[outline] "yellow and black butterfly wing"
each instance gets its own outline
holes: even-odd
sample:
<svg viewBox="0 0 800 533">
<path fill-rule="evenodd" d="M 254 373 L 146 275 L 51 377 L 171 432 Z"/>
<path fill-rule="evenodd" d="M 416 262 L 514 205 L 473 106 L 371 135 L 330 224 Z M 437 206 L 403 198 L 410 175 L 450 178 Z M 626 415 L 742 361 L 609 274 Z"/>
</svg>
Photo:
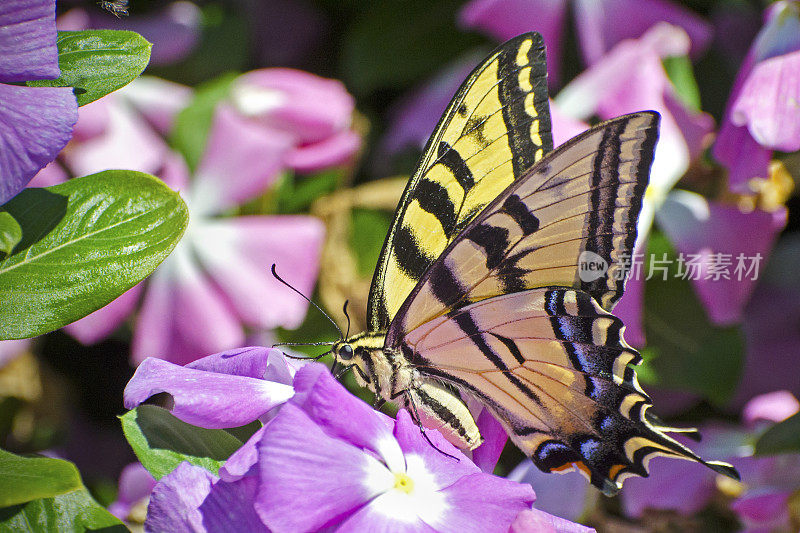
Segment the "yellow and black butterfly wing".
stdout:
<svg viewBox="0 0 800 533">
<path fill-rule="evenodd" d="M 598 125 L 574 138 L 546 156 L 527 173 L 500 194 L 464 228 L 457 238 L 429 269 L 407 299 L 391 326 L 397 331 L 409 331 L 448 310 L 494 296 L 544 286 L 570 287 L 587 291 L 607 311 L 621 297 L 636 236 L 636 226 L 657 138 L 658 113 L 642 112 L 617 118 Z M 607 270 L 588 277 L 580 268 L 587 254 L 606 264 Z"/>
<path fill-rule="evenodd" d="M 373 331 L 385 330 L 426 269 L 430 266 L 470 219 L 553 148 L 546 78 L 545 50 L 542 36 L 529 32 L 504 43 L 476 68 L 456 93 L 427 144 L 422 158 L 402 197 L 390 232 L 387 237 L 373 278 L 368 307 L 369 328 Z"/>
<path fill-rule="evenodd" d="M 623 324 L 606 310 L 622 295 L 626 266 L 619 260 L 633 248 L 639 211 L 647 182 L 657 134 L 658 114 L 646 112 L 621 117 L 598 125 L 550 153 L 473 218 L 421 278 L 392 321 L 386 335 L 386 347 L 399 353 L 417 369 L 423 384 L 444 382 L 479 397 L 505 425 L 513 441 L 546 472 L 579 468 L 605 493 L 614 493 L 627 475 L 645 475 L 648 459 L 659 454 L 703 461 L 671 438 L 646 417 L 651 402 L 637 384 L 633 367 L 641 357 L 622 340 Z M 611 265 L 606 275 L 585 282 L 579 275 L 579 258 L 589 251 Z M 729 474 L 727 466 L 703 462 L 709 466 Z M 451 415 L 437 417 L 443 425 Z"/>
<path fill-rule="evenodd" d="M 609 495 L 616 492 L 625 478 L 632 475 L 646 476 L 648 459 L 661 455 L 698 461 L 724 474 L 732 475 L 732 468 L 724 464 L 705 461 L 666 434 L 646 413 L 652 403 L 639 386 L 632 366 L 641 361 L 640 355 L 623 341 L 621 321 L 603 309 L 586 291 L 553 287 L 527 290 L 482 300 L 427 322 L 404 336 L 402 349 L 413 357 L 413 363 L 422 375 L 454 385 L 473 394 L 489 407 L 505 427 L 511 439 L 544 472 L 562 472 L 578 468 L 593 484 Z"/>
</svg>

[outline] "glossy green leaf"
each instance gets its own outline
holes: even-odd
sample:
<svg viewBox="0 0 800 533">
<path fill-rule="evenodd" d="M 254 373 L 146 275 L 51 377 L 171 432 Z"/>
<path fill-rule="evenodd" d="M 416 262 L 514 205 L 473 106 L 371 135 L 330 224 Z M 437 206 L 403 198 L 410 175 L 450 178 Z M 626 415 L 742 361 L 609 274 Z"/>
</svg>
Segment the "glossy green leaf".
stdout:
<svg viewBox="0 0 800 533">
<path fill-rule="evenodd" d="M 139 76 L 148 64 L 152 45 L 137 33 L 130 31 L 108 30 L 86 30 L 58 32 L 59 67 L 62 75 L 54 80 L 39 80 L 27 82 L 29 86 L 66 87 L 74 87 L 78 105 L 82 106 L 98 99 L 126 85 Z"/>
<path fill-rule="evenodd" d="M 0 212 L 0 253 L 9 254 L 19 242 L 22 237 L 22 229 L 14 218 L 8 212 Z"/>
<path fill-rule="evenodd" d="M 769 428 L 757 441 L 755 447 L 755 453 L 761 455 L 785 453 L 800 453 L 800 412 Z"/>
<path fill-rule="evenodd" d="M 666 281 L 657 276 L 646 282 L 644 319 L 647 347 L 641 351 L 645 361 L 638 373 L 641 383 L 698 393 L 718 404 L 724 404 L 735 391 L 740 376 L 744 354 L 744 339 L 738 327 L 719 327 L 712 324 L 694 293 L 689 281 L 677 277 L 677 265 L 676 254 L 663 234 L 653 232 L 649 239 L 647 256 L 661 258 L 665 252 L 670 263 Z"/>
<path fill-rule="evenodd" d="M 223 429 L 205 429 L 188 424 L 173 416 L 168 410 L 150 405 L 142 405 L 121 417 L 123 432 L 139 460 L 157 480 L 168 474 L 183 461 L 202 467 L 216 474 L 226 459 L 244 443 Z"/>
<path fill-rule="evenodd" d="M 67 461 L 45 457 L 22 457 L 3 450 L 0 450 L 0 500 L 0 507 L 5 507 L 43 498 L 47 498 L 82 488 L 82 483 L 77 469 L 74 464 Z"/>
<path fill-rule="evenodd" d="M 150 274 L 169 254 L 180 238 L 188 222 L 188 211 L 180 196 L 155 177 L 135 171 L 110 170 L 47 188 L 28 188 L 1 208 L 14 217 L 22 228 L 22 238 L 12 254 L 0 260 L 0 339 L 19 339 L 46 333 L 72 322 L 104 306 Z"/>
<path fill-rule="evenodd" d="M 30 531 L 43 532 L 78 533 L 101 530 L 105 533 L 123 533 L 128 531 L 121 521 L 112 515 L 95 501 L 84 488 L 49 498 L 39 499 L 23 504 L 0 508 L 0 533 Z"/>
</svg>

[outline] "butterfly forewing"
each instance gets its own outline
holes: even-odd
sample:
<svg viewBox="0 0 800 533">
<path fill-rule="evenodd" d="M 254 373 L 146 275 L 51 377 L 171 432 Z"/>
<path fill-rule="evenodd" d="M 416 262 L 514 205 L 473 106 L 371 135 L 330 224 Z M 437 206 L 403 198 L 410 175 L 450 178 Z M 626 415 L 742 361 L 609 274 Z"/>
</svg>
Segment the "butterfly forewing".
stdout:
<svg viewBox="0 0 800 533">
<path fill-rule="evenodd" d="M 636 225 L 657 135 L 658 114 L 638 113 L 611 120 L 595 127 L 552 152 L 503 192 L 462 230 L 458 237 L 426 272 L 397 315 L 389 332 L 408 331 L 450 309 L 499 295 L 544 286 L 573 287 L 587 291 L 608 311 L 622 294 L 636 234 Z M 580 272 L 588 257 L 606 267 L 604 271 Z"/>
<path fill-rule="evenodd" d="M 427 144 L 424 155 L 403 195 L 391 230 L 384 245 L 372 283 L 368 313 L 370 329 L 374 331 L 385 330 L 426 269 L 431 265 L 467 222 L 509 185 L 552 149 L 544 45 L 540 35 L 532 33 L 522 35 L 505 43 L 491 54 L 463 83 Z"/>
</svg>

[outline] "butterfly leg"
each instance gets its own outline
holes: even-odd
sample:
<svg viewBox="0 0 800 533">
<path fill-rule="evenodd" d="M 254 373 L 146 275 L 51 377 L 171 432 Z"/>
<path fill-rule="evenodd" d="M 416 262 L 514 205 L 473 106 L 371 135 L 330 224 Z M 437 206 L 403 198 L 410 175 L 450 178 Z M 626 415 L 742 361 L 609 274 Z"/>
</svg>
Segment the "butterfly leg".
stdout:
<svg viewBox="0 0 800 533">
<path fill-rule="evenodd" d="M 396 395 L 405 394 L 406 403 L 409 407 L 412 418 L 419 428 L 422 435 L 431 447 L 432 447 L 440 453 L 459 462 L 460 460 L 456 457 L 443 451 L 434 444 L 432 442 L 426 433 L 424 427 L 421 422 L 416 406 L 411 395 L 406 391 L 402 391 Z"/>
</svg>

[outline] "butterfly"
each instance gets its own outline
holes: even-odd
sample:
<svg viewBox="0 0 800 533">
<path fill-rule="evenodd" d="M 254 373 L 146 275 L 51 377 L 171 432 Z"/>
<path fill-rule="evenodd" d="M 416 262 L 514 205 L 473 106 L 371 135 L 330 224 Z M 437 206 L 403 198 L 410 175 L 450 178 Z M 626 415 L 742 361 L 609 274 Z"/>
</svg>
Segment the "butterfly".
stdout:
<svg viewBox="0 0 800 533">
<path fill-rule="evenodd" d="M 622 294 L 637 231 L 636 226 L 657 142 L 659 115 L 654 112 L 633 113 L 598 124 L 554 150 L 549 112 L 544 42 L 538 33 L 527 33 L 503 43 L 472 72 L 454 96 L 426 145 L 423 156 L 405 190 L 379 259 L 368 298 L 368 330 L 334 343 L 332 351 L 377 397 L 405 405 L 419 424 L 435 428 L 461 449 L 475 449 L 483 440 L 466 400 L 470 396 L 480 401 L 501 422 L 513 442 L 544 472 L 579 471 L 608 496 L 617 492 L 627 476 L 647 476 L 648 460 L 658 455 L 694 460 L 728 476 L 739 478 L 734 468 L 724 463 L 704 460 L 665 433 L 679 429 L 665 427 L 649 411 L 651 400 L 638 384 L 634 368 L 642 357 L 623 340 L 624 324 L 610 312 Z M 591 259 L 600 268 L 589 277 L 581 273 Z"/>
</svg>

